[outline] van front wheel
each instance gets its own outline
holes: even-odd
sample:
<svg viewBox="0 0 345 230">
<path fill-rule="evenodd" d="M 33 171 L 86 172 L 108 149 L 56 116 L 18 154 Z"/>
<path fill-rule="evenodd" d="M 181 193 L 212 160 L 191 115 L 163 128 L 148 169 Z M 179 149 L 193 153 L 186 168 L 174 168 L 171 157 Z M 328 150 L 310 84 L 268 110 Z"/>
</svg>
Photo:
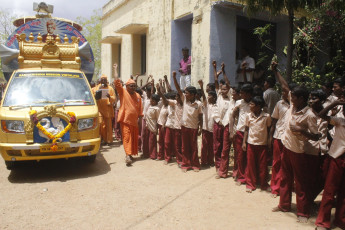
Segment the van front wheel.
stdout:
<svg viewBox="0 0 345 230">
<path fill-rule="evenodd" d="M 9 170 L 11 170 L 15 168 L 16 164 L 16 162 L 12 161 L 5 161 L 6 168 Z"/>
<path fill-rule="evenodd" d="M 93 154 L 95 155 L 88 156 L 86 157 L 86 161 L 92 163 L 94 163 L 96 158 L 97 154 Z"/>
</svg>

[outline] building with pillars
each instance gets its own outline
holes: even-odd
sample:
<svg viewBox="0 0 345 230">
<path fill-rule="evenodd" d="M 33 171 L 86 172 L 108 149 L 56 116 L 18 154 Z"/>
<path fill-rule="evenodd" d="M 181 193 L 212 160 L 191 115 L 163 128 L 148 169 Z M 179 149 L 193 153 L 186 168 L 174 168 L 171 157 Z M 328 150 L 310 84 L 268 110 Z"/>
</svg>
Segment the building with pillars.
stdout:
<svg viewBox="0 0 345 230">
<path fill-rule="evenodd" d="M 236 59 L 236 51 L 241 57 L 241 48 L 245 47 L 250 51 L 251 57 L 258 60 L 261 44 L 258 39 L 253 33 L 254 28 L 272 23 L 271 33 L 268 37 L 272 42 L 273 48 L 278 55 L 280 62 L 284 62 L 283 48 L 287 45 L 287 16 L 271 17 L 265 12 L 248 18 L 246 15 L 244 6 L 236 0 L 231 1 L 199 0 L 111 0 L 103 6 L 102 27 L 102 73 L 113 77 L 112 68 L 113 63 L 119 63 L 120 78 L 127 80 L 130 75 L 138 74 L 143 75 L 153 74 L 156 80 L 166 75 L 171 76 L 171 72 L 179 68 L 179 61 L 182 57 L 181 48 L 189 47 L 192 58 L 191 74 L 192 78 L 192 85 L 196 85 L 198 80 L 202 79 L 207 83 L 213 80 L 213 72 L 211 66 L 212 60 L 226 63 L 227 74 L 234 83 L 237 68 Z"/>
</svg>

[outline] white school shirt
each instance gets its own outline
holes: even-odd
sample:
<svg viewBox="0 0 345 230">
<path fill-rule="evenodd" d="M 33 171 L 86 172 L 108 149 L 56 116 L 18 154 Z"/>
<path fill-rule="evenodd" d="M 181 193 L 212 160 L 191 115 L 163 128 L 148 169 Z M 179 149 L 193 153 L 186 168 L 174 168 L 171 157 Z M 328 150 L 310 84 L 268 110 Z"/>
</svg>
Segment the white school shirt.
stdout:
<svg viewBox="0 0 345 230">
<path fill-rule="evenodd" d="M 241 66 L 244 61 L 245 63 L 246 61 L 247 65 L 246 69 L 255 69 L 255 60 L 249 56 L 246 56 L 242 61 Z M 248 82 L 252 82 L 253 80 L 254 71 L 250 72 L 246 72 L 246 77 Z M 244 81 L 243 79 L 241 80 Z M 243 78 L 243 76 L 241 77 Z"/>
<path fill-rule="evenodd" d="M 146 121 L 146 114 L 148 109 L 150 105 L 150 98 L 147 97 L 147 94 L 144 90 L 143 93 L 143 101 L 142 99 L 143 107 L 143 117 Z"/>
<path fill-rule="evenodd" d="M 286 114 L 289 108 L 289 103 L 282 99 L 276 105 L 271 116 L 272 118 L 277 119 L 275 131 L 273 137 L 273 138 L 281 140 L 282 136 L 285 131 L 285 120 Z"/>
<path fill-rule="evenodd" d="M 308 141 L 303 135 L 299 133 L 295 133 L 291 131 L 290 125 L 294 125 L 296 124 L 305 128 L 310 132 L 314 134 L 318 134 L 317 118 L 308 105 L 298 112 L 293 105 L 291 105 L 287 112 L 285 122 L 285 131 L 283 135 L 281 140 L 284 146 L 291 151 L 298 153 L 305 153 L 304 145 Z"/>
<path fill-rule="evenodd" d="M 181 125 L 187 128 L 194 129 L 198 129 L 199 119 L 199 114 L 202 114 L 202 106 L 201 102 L 196 100 L 192 103 L 186 100 L 186 98 L 183 93 L 181 100 L 182 98 L 183 102 L 183 108 L 182 121 Z"/>
<path fill-rule="evenodd" d="M 213 132 L 213 127 L 215 120 L 218 120 L 219 123 L 218 111 L 218 107 L 217 104 L 209 104 L 206 99 L 206 101 L 203 104 L 202 108 L 203 114 L 203 130 L 210 131 L 208 132 Z"/>
<path fill-rule="evenodd" d="M 230 104 L 231 99 L 230 98 L 232 97 L 223 98 L 223 97 L 219 92 L 217 99 L 218 112 L 218 116 L 220 119 L 220 124 L 224 126 L 228 124 L 223 124 L 223 120 L 228 109 Z"/>
<path fill-rule="evenodd" d="M 267 107 L 268 112 L 271 116 L 273 112 L 275 106 L 280 99 L 281 98 L 278 92 L 276 91 L 272 88 L 268 88 L 263 94 L 263 98 Z"/>
<path fill-rule="evenodd" d="M 324 120 L 319 117 L 317 117 L 317 123 L 318 133 L 322 135 L 318 141 L 308 140 L 305 143 L 304 147 L 304 151 L 306 154 L 318 156 L 321 152 L 322 155 L 326 153 L 328 149 L 327 144 L 327 137 L 328 125 L 327 121 Z"/>
<path fill-rule="evenodd" d="M 222 122 L 221 120 L 223 126 L 227 126 L 230 122 L 230 116 L 232 116 L 234 108 L 235 108 L 236 101 L 232 100 L 230 100 L 227 111 L 226 111 L 224 116 L 222 120 Z"/>
<path fill-rule="evenodd" d="M 168 112 L 168 106 L 165 106 L 163 105 L 160 110 L 160 111 L 157 123 L 163 127 L 165 126 L 167 120 Z"/>
<path fill-rule="evenodd" d="M 166 127 L 173 129 L 181 129 L 181 120 L 182 116 L 183 108 L 176 100 L 168 100 L 169 105 L 168 106 L 168 113 L 167 120 L 165 126 Z"/>
<path fill-rule="evenodd" d="M 335 117 L 330 117 L 330 124 L 335 126 L 335 134 L 332 143 L 328 152 L 328 153 L 331 157 L 335 159 L 343 155 L 345 151 L 345 118 Z"/>
<path fill-rule="evenodd" d="M 248 136 L 248 138 L 247 142 L 252 145 L 267 145 L 268 135 L 268 127 L 271 126 L 271 118 L 269 114 L 262 111 L 261 112 L 260 114 L 257 118 L 253 112 L 246 114 L 245 119 L 245 126 L 249 127 Z"/>
<path fill-rule="evenodd" d="M 235 107 L 238 107 L 239 109 L 239 114 L 238 118 L 237 127 L 236 126 L 237 131 L 244 132 L 245 130 L 245 116 L 249 113 L 251 112 L 250 109 L 249 103 L 248 103 L 242 99 L 237 101 L 236 102 Z"/>
<path fill-rule="evenodd" d="M 159 115 L 160 108 L 156 105 L 157 106 L 152 106 L 150 105 L 147 110 L 146 117 L 146 125 L 149 130 L 154 133 L 158 132 L 157 131 L 157 122 Z"/>
</svg>

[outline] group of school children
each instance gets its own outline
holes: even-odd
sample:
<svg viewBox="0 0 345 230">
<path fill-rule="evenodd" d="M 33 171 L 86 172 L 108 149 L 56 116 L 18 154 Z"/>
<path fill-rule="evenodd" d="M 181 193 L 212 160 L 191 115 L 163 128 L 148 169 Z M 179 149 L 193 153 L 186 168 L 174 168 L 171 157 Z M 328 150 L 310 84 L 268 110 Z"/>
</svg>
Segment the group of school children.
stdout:
<svg viewBox="0 0 345 230">
<path fill-rule="evenodd" d="M 287 212 L 291 210 L 292 191 L 296 192 L 297 214 L 298 222 L 307 222 L 315 199 L 323 189 L 322 199 L 316 222 L 316 229 L 329 229 L 331 225 L 331 210 L 334 205 L 336 209 L 334 225 L 345 230 L 345 139 L 344 80 L 340 79 L 324 85 L 322 89 L 317 89 L 310 92 L 302 85 L 288 84 L 277 69 L 277 63 L 272 63 L 271 67 L 275 76 L 265 79 L 265 92 L 245 81 L 241 86 L 232 87 L 227 77 L 223 62 L 220 71 L 217 71 L 217 65 L 214 60 L 212 64 L 214 72 L 215 83 L 207 83 L 205 93 L 203 81 L 199 81 L 200 90 L 192 86 L 181 89 L 177 81 L 175 71 L 172 75 L 176 91 L 172 91 L 166 76 L 155 85 L 153 80 L 143 87 L 142 93 L 144 116 L 141 132 L 142 157 L 157 160 L 164 160 L 164 164 L 170 164 L 174 156 L 183 173 L 191 170 L 198 172 L 203 167 L 215 166 L 217 179 L 228 177 L 230 148 L 233 144 L 234 152 L 234 164 L 232 175 L 238 185 L 246 185 L 246 192 L 250 193 L 258 187 L 262 190 L 271 192 L 273 197 L 280 197 L 279 205 L 271 211 Z M 202 135 L 201 154 L 201 162 L 198 161 L 198 135 Z M 281 97 L 274 89 L 276 78 L 279 82 L 282 90 Z M 272 163 L 272 177 L 268 185 L 268 163 Z M 223 75 L 223 79 L 218 81 L 219 75 Z"/>
</svg>

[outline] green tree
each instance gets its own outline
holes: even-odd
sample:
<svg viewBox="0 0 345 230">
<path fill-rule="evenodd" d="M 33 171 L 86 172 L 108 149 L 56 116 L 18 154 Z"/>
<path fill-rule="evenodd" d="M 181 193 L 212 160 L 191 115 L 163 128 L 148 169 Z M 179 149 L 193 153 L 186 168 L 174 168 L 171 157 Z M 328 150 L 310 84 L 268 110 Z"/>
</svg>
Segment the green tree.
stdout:
<svg viewBox="0 0 345 230">
<path fill-rule="evenodd" d="M 0 44 L 4 44 L 8 37 L 13 33 L 16 28 L 13 24 L 13 22 L 17 17 L 16 15 L 7 10 L 0 8 Z M 2 73 L 1 57 L 0 60 L 0 81 L 5 81 L 4 78 L 3 71 Z"/>
<path fill-rule="evenodd" d="M 283 14 L 287 12 L 288 16 L 288 33 L 287 56 L 287 61 L 286 74 L 287 80 L 291 80 L 292 76 L 292 66 L 293 44 L 294 22 L 294 17 L 296 10 L 308 8 L 311 9 L 320 7 L 323 1 L 321 0 L 240 0 L 247 5 L 249 14 L 253 14 L 257 12 L 262 11 L 268 10 L 272 15 L 276 15 Z"/>
<path fill-rule="evenodd" d="M 89 42 L 92 49 L 94 55 L 95 65 L 95 69 L 94 73 L 93 78 L 94 79 L 100 75 L 101 69 L 101 46 L 100 42 L 101 38 L 101 31 L 102 27 L 101 22 L 101 9 L 100 9 L 92 11 L 95 13 L 89 18 L 81 17 L 77 17 L 77 22 L 81 24 L 83 28 L 83 29 L 82 33 L 87 40 Z"/>
</svg>

